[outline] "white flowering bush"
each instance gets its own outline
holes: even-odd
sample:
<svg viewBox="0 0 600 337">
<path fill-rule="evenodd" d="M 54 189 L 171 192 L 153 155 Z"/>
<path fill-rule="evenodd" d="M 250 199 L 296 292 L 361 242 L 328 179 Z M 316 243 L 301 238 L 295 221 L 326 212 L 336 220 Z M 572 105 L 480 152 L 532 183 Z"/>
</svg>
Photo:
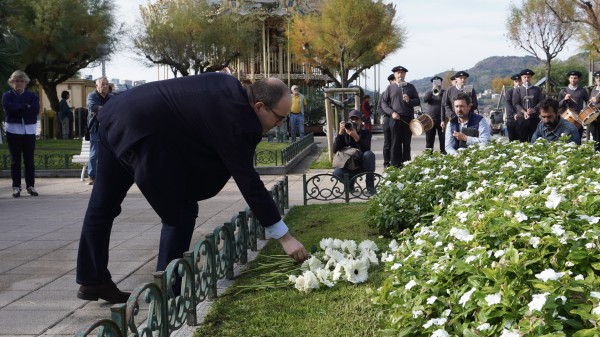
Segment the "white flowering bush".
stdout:
<svg viewBox="0 0 600 337">
<path fill-rule="evenodd" d="M 382 256 L 389 274 L 373 301 L 381 306 L 391 334 L 405 336 L 600 336 L 600 257 L 598 249 L 600 232 L 600 157 L 589 144 L 580 147 L 565 143 L 503 144 L 493 142 L 490 146 L 470 148 L 457 157 L 430 157 L 417 160 L 405 168 L 415 176 L 433 168 L 442 170 L 448 177 L 445 193 L 433 186 L 433 192 L 440 201 L 437 205 L 418 205 L 430 214 L 417 216 L 418 222 L 401 232 Z M 386 191 L 378 202 L 384 208 L 393 208 L 391 191 Z M 417 194 L 428 193 L 416 181 L 409 183 L 417 189 L 411 193 L 419 203 L 426 199 Z M 402 171 L 391 174 L 389 188 L 407 177 Z M 408 193 L 403 193 L 404 205 L 413 215 L 415 211 Z M 397 206 L 396 213 L 402 213 L 404 209 Z M 396 219 L 403 219 L 404 215 L 392 215 Z M 371 214 L 387 214 L 387 210 Z M 426 177 L 431 181 L 435 173 Z"/>
</svg>

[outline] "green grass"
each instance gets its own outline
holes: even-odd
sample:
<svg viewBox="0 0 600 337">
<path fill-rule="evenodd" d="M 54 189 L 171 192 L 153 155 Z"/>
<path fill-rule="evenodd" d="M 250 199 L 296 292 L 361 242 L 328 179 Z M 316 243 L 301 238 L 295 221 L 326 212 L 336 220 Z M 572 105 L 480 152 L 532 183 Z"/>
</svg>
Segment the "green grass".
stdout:
<svg viewBox="0 0 600 337">
<path fill-rule="evenodd" d="M 329 160 L 328 155 L 328 148 L 324 147 L 323 151 L 317 160 L 312 163 L 311 162 L 310 169 L 331 169 L 333 168 L 332 163 L 333 162 Z"/>
<path fill-rule="evenodd" d="M 195 336 L 329 336 L 375 336 L 380 328 L 377 318 L 378 310 L 370 305 L 370 296 L 367 290 L 378 288 L 384 278 L 381 266 L 372 266 L 369 271 L 369 278 L 366 283 L 355 285 L 345 282 L 340 282 L 332 288 L 323 288 L 307 293 L 300 292 L 292 287 L 250 291 L 239 293 L 239 289 L 234 286 L 230 288 L 214 302 L 204 324 L 196 331 Z M 367 225 L 364 216 L 367 207 L 364 203 L 301 206 L 292 208 L 286 220 L 294 236 L 302 242 L 307 248 L 318 244 L 322 238 L 330 237 L 342 239 L 353 239 L 358 243 L 366 238 L 376 242 L 380 249 L 386 249 L 388 242 L 378 238 L 377 233 Z M 250 263 L 249 268 L 265 261 L 264 255 L 275 255 L 284 254 L 277 240 L 271 240 L 261 252 L 257 259 Z M 247 285 L 256 284 L 261 279 L 250 270 L 236 278 L 236 285 Z"/>
<path fill-rule="evenodd" d="M 50 139 L 46 140 L 37 140 L 36 143 L 35 154 L 43 155 L 48 154 L 79 154 L 81 151 L 81 140 L 61 140 Z M 9 153 L 8 146 L 6 140 L 7 139 L 3 139 L 3 144 L 0 144 L 0 156 L 4 154 L 8 155 Z"/>
</svg>

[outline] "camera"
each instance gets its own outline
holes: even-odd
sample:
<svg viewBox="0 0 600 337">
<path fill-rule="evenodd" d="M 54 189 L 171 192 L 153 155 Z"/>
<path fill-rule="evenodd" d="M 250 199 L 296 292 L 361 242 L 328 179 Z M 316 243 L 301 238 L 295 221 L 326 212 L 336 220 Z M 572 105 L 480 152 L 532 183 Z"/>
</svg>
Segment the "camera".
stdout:
<svg viewBox="0 0 600 337">
<path fill-rule="evenodd" d="M 356 128 L 356 123 L 352 122 L 346 122 L 344 125 L 344 126 L 346 130 L 350 130 L 354 128 Z"/>
</svg>

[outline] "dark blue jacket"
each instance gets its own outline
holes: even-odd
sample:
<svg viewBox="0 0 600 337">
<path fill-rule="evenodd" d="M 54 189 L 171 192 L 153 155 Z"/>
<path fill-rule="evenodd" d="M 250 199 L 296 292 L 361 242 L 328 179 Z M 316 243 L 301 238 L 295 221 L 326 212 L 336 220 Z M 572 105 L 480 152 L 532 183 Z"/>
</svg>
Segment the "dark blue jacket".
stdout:
<svg viewBox="0 0 600 337">
<path fill-rule="evenodd" d="M 5 121 L 8 123 L 36 124 L 39 113 L 39 98 L 35 93 L 25 90 L 22 94 L 18 94 L 16 91 L 11 89 L 3 94 L 2 101 L 3 107 L 5 114 Z"/>
<path fill-rule="evenodd" d="M 109 99 L 98 115 L 101 142 L 119 158 L 127 157 L 135 172 L 144 172 L 135 176 L 135 182 L 150 204 L 165 223 L 181 215 L 186 202 L 209 199 L 219 193 L 230 177 L 234 178 L 242 195 L 262 225 L 269 226 L 281 220 L 278 208 L 254 168 L 253 158 L 256 146 L 262 139 L 262 125 L 239 81 L 233 76 L 220 73 L 210 73 L 147 83 L 124 92 Z"/>
<path fill-rule="evenodd" d="M 483 116 L 475 113 L 469 113 L 469 119 L 467 123 L 467 127 L 469 128 L 473 128 L 479 130 L 479 124 L 480 122 L 483 118 Z M 455 131 L 461 132 L 458 120 L 458 117 L 455 117 L 451 119 L 450 124 L 450 128 L 449 132 L 451 135 Z M 466 147 L 466 145 L 462 142 L 454 142 L 454 148 L 457 149 L 460 147 L 460 143 L 463 143 L 462 147 Z"/>
</svg>

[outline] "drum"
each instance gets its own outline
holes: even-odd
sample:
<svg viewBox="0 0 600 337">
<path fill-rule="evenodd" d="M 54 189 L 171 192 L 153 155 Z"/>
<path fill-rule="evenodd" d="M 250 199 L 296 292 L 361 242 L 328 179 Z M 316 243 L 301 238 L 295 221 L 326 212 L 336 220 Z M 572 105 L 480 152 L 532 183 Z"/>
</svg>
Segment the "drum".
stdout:
<svg viewBox="0 0 600 337">
<path fill-rule="evenodd" d="M 582 127 L 582 125 L 579 120 L 578 114 L 572 110 L 571 109 L 567 109 L 561 114 L 562 118 L 563 118 L 570 122 L 574 124 L 578 129 Z"/>
<path fill-rule="evenodd" d="M 410 129 L 413 135 L 417 135 L 415 136 L 421 135 L 432 128 L 433 128 L 433 120 L 430 116 L 426 114 L 422 114 L 417 118 L 410 121 L 409 126 Z"/>
<path fill-rule="evenodd" d="M 579 115 L 579 119 L 583 125 L 588 125 L 590 124 L 597 119 L 600 114 L 600 110 L 593 105 L 588 105 L 585 109 L 581 111 Z"/>
</svg>

